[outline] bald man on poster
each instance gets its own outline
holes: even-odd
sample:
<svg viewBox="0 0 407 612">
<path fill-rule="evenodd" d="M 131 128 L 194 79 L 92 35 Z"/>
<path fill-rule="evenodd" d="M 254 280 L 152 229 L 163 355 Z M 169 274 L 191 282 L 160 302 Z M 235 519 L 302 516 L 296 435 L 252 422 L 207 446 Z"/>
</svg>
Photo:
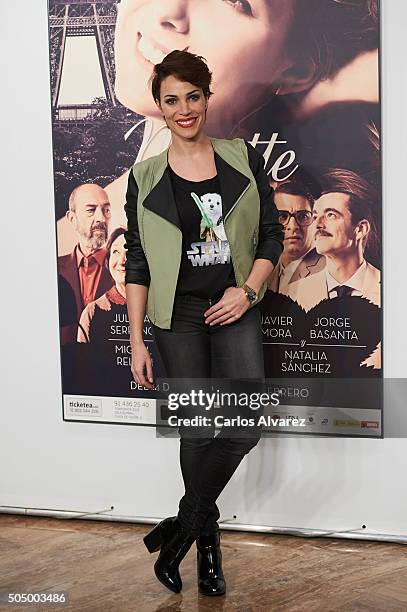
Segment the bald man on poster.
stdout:
<svg viewBox="0 0 407 612">
<path fill-rule="evenodd" d="M 84 184 L 75 188 L 69 197 L 69 207 L 65 217 L 72 227 L 77 237 L 77 243 L 71 253 L 58 257 L 59 290 L 61 322 L 61 343 L 75 342 L 77 337 L 79 318 L 85 306 L 102 295 L 112 287 L 114 283 L 107 265 L 107 249 L 105 248 L 108 238 L 111 214 L 109 199 L 105 190 L 96 184 Z"/>
</svg>

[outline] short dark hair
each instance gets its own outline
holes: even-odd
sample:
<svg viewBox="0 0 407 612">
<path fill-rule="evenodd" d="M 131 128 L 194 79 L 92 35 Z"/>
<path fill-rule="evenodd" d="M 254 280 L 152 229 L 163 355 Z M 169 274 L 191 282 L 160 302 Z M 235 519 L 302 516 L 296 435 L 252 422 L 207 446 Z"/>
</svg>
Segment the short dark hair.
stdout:
<svg viewBox="0 0 407 612">
<path fill-rule="evenodd" d="M 191 53 L 185 50 L 175 50 L 166 55 L 162 62 L 154 66 L 153 73 L 151 77 L 151 84 L 152 94 L 155 101 L 160 101 L 160 96 L 161 84 L 164 79 L 171 75 L 184 82 L 189 82 L 197 87 L 202 89 L 205 97 L 209 98 L 214 93 L 210 91 L 210 86 L 212 79 L 212 74 L 208 67 L 205 59 L 201 56 Z"/>
<path fill-rule="evenodd" d="M 295 0 L 292 26 L 290 30 L 287 43 L 290 56 L 294 58 L 302 58 L 303 62 L 313 66 L 315 80 L 323 80 L 332 76 L 341 68 L 362 52 L 372 50 L 378 47 L 379 38 L 378 27 L 378 0 Z"/>
<path fill-rule="evenodd" d="M 114 229 L 110 235 L 106 245 L 107 253 L 107 263 L 109 260 L 110 256 L 110 252 L 112 245 L 117 238 L 121 235 L 124 235 L 126 231 L 126 228 L 122 226 L 118 226 L 118 227 Z"/>
<path fill-rule="evenodd" d="M 303 167 L 299 167 L 293 175 L 286 180 L 277 183 L 274 189 L 274 193 L 276 194 L 280 193 L 285 194 L 304 197 L 308 202 L 312 210 L 315 200 L 320 194 L 319 185 Z"/>
<path fill-rule="evenodd" d="M 377 189 L 369 184 L 365 179 L 351 170 L 339 168 L 332 168 L 326 170 L 321 178 L 321 195 L 336 192 L 345 194 L 349 196 L 349 201 L 348 205 L 352 222 L 355 226 L 365 218 L 370 224 L 370 231 L 367 238 L 366 244 L 366 248 L 369 248 L 374 259 L 378 256 L 379 234 L 376 219 L 379 201 L 379 194 Z"/>
</svg>

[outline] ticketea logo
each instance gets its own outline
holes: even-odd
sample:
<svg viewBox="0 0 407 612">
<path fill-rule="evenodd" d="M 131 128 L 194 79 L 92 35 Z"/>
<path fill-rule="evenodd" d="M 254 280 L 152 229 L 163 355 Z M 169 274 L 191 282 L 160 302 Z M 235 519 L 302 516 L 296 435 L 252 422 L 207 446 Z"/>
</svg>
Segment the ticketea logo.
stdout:
<svg viewBox="0 0 407 612">
<path fill-rule="evenodd" d="M 100 398 L 92 398 L 88 397 L 84 398 L 80 397 L 64 396 L 66 415 L 77 418 L 86 417 L 103 417 L 102 402 Z"/>
</svg>

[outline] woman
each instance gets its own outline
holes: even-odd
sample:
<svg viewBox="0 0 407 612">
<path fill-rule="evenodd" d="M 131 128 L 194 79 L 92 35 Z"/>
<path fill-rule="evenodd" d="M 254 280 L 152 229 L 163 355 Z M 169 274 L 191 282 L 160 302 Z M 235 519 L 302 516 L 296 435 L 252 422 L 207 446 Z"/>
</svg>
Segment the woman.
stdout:
<svg viewBox="0 0 407 612">
<path fill-rule="evenodd" d="M 151 118 L 153 125 L 146 135 L 151 137 L 164 126 L 161 115 L 151 100 L 146 86 L 154 65 L 173 49 L 185 49 L 205 56 L 213 72 L 213 82 L 216 92 L 207 126 L 211 133 L 219 137 L 243 136 L 242 128 L 250 116 L 258 129 L 260 123 L 269 131 L 276 118 L 264 110 L 277 98 L 284 98 L 284 109 L 288 106 L 297 117 L 311 114 L 326 104 L 344 101 L 378 101 L 378 59 L 377 0 L 240 0 L 206 0 L 202 3 L 191 0 L 120 0 L 115 36 L 115 56 L 116 70 L 115 93 L 122 104 L 140 115 Z M 142 143 L 157 153 L 167 137 L 163 134 L 149 143 Z M 342 71 L 344 67 L 349 67 L 349 79 Z M 320 96 L 316 94 L 315 86 L 323 88 Z"/>
<path fill-rule="evenodd" d="M 115 40 L 116 73 L 115 92 L 121 103 L 141 115 L 162 121 L 161 115 L 149 96 L 146 86 L 154 65 L 173 49 L 184 49 L 205 55 L 213 72 L 216 94 L 211 107 L 211 115 L 208 119 L 208 130 L 220 137 L 227 137 L 232 129 L 257 101 L 252 98 L 276 89 L 274 84 L 285 69 L 289 68 L 290 62 L 285 53 L 284 45 L 291 22 L 292 0 L 277 0 L 271 4 L 268 0 L 257 0 L 256 17 L 249 17 L 251 10 L 248 2 L 237 2 L 213 0 L 202 2 L 174 0 L 165 2 L 132 0 L 123 0 L 118 6 Z M 256 73 L 256 83 L 252 82 Z"/>
<path fill-rule="evenodd" d="M 210 96 L 211 73 L 202 58 L 185 51 L 173 51 L 154 67 L 152 86 L 153 97 L 172 136 L 170 147 L 162 153 L 134 165 L 129 178 L 126 200 L 127 229 L 126 291 L 132 351 L 132 370 L 136 381 L 150 389 L 154 387 L 151 358 L 142 338 L 142 327 L 146 306 L 156 344 L 170 379 L 222 379 L 262 381 L 264 377 L 261 326 L 258 304 L 264 294 L 268 278 L 282 251 L 283 236 L 261 155 L 241 139 L 231 141 L 211 138 L 204 131 Z M 205 427 L 192 432 L 180 427 L 180 460 L 186 493 L 180 501 L 178 515 L 164 520 L 146 536 L 145 543 L 150 552 L 161 549 L 154 571 L 159 580 L 172 591 L 179 592 L 182 587 L 178 566 L 193 542 L 197 540 L 199 589 L 205 595 L 222 595 L 226 591 L 221 562 L 217 499 L 243 458 L 259 442 L 259 431 L 241 432 L 241 437 L 228 438 L 223 430 L 215 439 Z"/>
<path fill-rule="evenodd" d="M 115 284 L 109 290 L 96 300 L 89 303 L 82 312 L 79 323 L 79 327 L 77 341 L 86 343 L 105 340 L 111 325 L 116 320 L 123 321 L 127 311 L 126 304 L 125 281 L 125 271 L 126 251 L 124 247 L 124 239 L 125 227 L 118 227 L 111 234 L 106 246 L 108 253 L 108 264 L 110 273 Z"/>
<path fill-rule="evenodd" d="M 122 104 L 143 117 L 143 138 L 137 157 L 138 161 L 159 153 L 168 146 L 171 135 L 159 111 L 149 95 L 147 84 L 155 65 L 172 49 L 184 49 L 201 54 L 207 59 L 213 73 L 213 84 L 216 91 L 207 125 L 208 131 L 218 138 L 242 137 L 251 141 L 257 132 L 262 140 L 269 140 L 274 131 L 281 134 L 282 128 L 302 121 L 335 104 L 361 103 L 378 104 L 379 92 L 377 0 L 207 0 L 200 2 L 189 0 L 120 0 L 115 35 L 115 94 Z M 123 223 L 120 213 L 127 178 L 127 172 L 107 187 L 116 223 Z M 288 140 L 287 150 L 298 145 Z M 275 148 L 279 155 L 285 150 L 281 146 Z M 327 155 L 332 147 L 327 144 Z"/>
<path fill-rule="evenodd" d="M 76 360 L 79 365 L 76 381 L 77 387 L 83 389 L 83 393 L 131 397 L 136 391 L 137 397 L 149 397 L 151 392 L 138 388 L 134 390 L 134 382 L 130 367 L 130 357 L 127 351 L 129 340 L 129 335 L 125 283 L 125 270 L 126 252 L 124 235 L 127 228 L 117 227 L 112 231 L 106 247 L 108 254 L 107 263 L 114 285 L 100 297 L 87 305 L 82 312 L 79 323 L 76 350 Z M 150 326 L 143 325 L 143 334 L 150 347 L 154 370 L 157 377 L 162 375 L 162 366 L 152 343 Z"/>
</svg>

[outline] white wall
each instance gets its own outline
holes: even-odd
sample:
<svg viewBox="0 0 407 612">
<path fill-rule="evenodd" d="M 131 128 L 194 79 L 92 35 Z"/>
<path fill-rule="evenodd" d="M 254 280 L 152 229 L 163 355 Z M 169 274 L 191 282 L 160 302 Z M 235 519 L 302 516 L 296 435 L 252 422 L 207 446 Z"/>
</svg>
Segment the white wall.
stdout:
<svg viewBox="0 0 407 612">
<path fill-rule="evenodd" d="M 2 285 L 2 388 L 0 446 L 0 506 L 70 510 L 93 512 L 113 506 L 115 516 L 159 517 L 175 513 L 182 486 L 177 464 L 178 439 L 157 440 L 152 428 L 62 422 L 61 407 L 52 168 L 47 22 L 47 2 L 2 2 L 0 10 L 1 72 L 6 90 L 1 99 L 2 143 Z M 407 469 L 407 439 L 374 440 L 282 437 L 264 441 L 245 459 L 219 502 L 224 518 L 236 514 L 238 523 L 318 528 L 335 530 L 357 528 L 365 522 L 367 531 L 407 535 L 407 490 L 403 479 Z M 404 319 L 407 290 L 402 264 L 406 242 L 404 187 L 407 133 L 405 118 L 407 41 L 403 31 L 407 18 L 406 0 L 383 0 L 383 68 L 385 215 L 385 306 L 385 376 L 402 377 L 407 373 L 405 350 L 407 335 Z"/>
</svg>

